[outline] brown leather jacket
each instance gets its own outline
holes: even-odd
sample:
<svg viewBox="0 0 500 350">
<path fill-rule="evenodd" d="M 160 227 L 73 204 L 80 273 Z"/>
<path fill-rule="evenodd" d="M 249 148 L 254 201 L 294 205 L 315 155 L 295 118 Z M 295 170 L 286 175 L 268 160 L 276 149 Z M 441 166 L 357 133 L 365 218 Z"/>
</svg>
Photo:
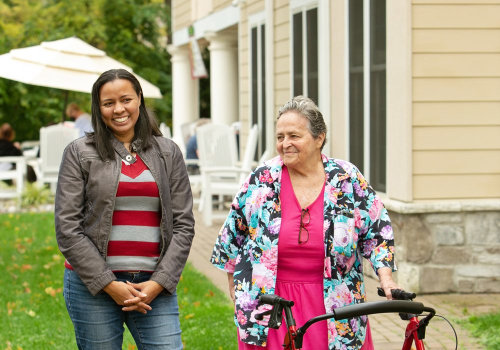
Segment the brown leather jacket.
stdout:
<svg viewBox="0 0 500 350">
<path fill-rule="evenodd" d="M 113 138 L 113 146 L 119 155 L 115 160 L 102 160 L 96 151 L 93 136 L 87 136 L 76 140 L 66 147 L 60 168 L 55 203 L 55 223 L 57 242 L 62 253 L 77 273 L 92 295 L 95 295 L 116 278 L 105 262 L 109 237 L 111 230 L 115 197 L 120 175 L 122 160 L 129 154 L 121 142 Z M 161 204 L 161 221 L 160 225 L 161 239 L 160 245 L 161 253 L 156 269 L 151 278 L 160 284 L 170 293 L 174 293 L 189 253 L 194 233 L 194 217 L 192 211 L 192 195 L 188 176 L 181 151 L 174 142 L 163 137 L 155 137 L 151 147 L 144 149 L 138 148 L 138 154 L 150 170 L 158 186 Z"/>
</svg>

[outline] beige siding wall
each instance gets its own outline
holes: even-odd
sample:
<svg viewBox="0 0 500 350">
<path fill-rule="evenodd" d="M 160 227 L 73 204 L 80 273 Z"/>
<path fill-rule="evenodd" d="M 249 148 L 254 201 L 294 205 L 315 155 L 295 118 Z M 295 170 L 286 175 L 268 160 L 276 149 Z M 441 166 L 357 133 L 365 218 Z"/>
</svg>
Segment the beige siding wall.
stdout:
<svg viewBox="0 0 500 350">
<path fill-rule="evenodd" d="M 172 26 L 173 32 L 186 27 L 191 24 L 191 1 L 181 0 L 172 0 Z"/>
<path fill-rule="evenodd" d="M 229 6 L 232 6 L 232 0 L 211 0 L 211 4 L 205 2 L 208 0 L 197 0 L 199 3 L 199 9 L 193 8 L 191 0 L 172 0 L 172 12 L 174 16 L 172 18 L 172 28 L 174 32 L 180 29 L 187 27 L 193 23 L 193 21 L 197 20 L 210 14 L 221 10 Z"/>
<path fill-rule="evenodd" d="M 276 115 L 279 107 L 283 104 L 291 97 L 290 76 L 290 10 L 288 1 L 280 0 L 275 1 L 274 16 L 274 53 L 275 81 L 274 110 Z"/>
<path fill-rule="evenodd" d="M 413 187 L 414 199 L 447 199 L 496 198 L 500 196 L 500 0 L 412 0 L 413 48 Z"/>
<path fill-rule="evenodd" d="M 213 11 L 216 12 L 225 8 L 232 5 L 232 0 L 212 0 L 213 4 Z"/>
</svg>

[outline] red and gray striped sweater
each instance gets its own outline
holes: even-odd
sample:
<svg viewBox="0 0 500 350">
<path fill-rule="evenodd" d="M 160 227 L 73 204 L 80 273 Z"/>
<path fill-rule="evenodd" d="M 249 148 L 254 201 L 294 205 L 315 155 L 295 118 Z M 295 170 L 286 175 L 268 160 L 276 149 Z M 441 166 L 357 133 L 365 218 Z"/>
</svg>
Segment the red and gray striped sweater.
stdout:
<svg viewBox="0 0 500 350">
<path fill-rule="evenodd" d="M 115 202 L 112 223 L 112 228 L 109 240 L 106 261 L 113 272 L 122 271 L 154 271 L 160 254 L 159 244 L 160 240 L 160 202 L 158 188 L 150 171 L 138 155 L 133 165 L 123 161 Z M 71 267 L 66 261 L 66 267 Z"/>
</svg>

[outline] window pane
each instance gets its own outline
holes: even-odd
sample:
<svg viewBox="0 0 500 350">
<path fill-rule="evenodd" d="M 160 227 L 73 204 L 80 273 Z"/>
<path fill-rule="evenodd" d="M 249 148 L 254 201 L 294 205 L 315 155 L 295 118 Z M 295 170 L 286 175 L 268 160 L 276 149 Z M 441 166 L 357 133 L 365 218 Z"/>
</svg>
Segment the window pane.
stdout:
<svg viewBox="0 0 500 350">
<path fill-rule="evenodd" d="M 386 76 L 385 71 L 371 71 L 370 92 L 371 103 L 370 114 L 370 183 L 377 191 L 385 191 L 386 181 L 386 95 Z"/>
<path fill-rule="evenodd" d="M 251 89 L 252 87 L 251 96 L 252 116 L 251 114 L 252 125 L 258 122 L 258 112 L 259 111 L 258 104 L 258 65 L 257 58 L 258 60 L 257 44 L 258 46 L 257 39 L 257 27 L 253 27 L 251 31 Z"/>
<path fill-rule="evenodd" d="M 364 138 L 364 110 L 363 55 L 363 0 L 350 0 L 349 3 L 349 100 L 349 106 L 350 110 L 349 121 L 349 131 L 350 143 L 349 147 L 350 155 L 350 161 L 356 165 L 363 173 L 363 168 L 364 156 L 363 152 Z"/>
<path fill-rule="evenodd" d="M 370 11 L 371 41 L 370 46 L 371 50 L 370 75 L 370 148 L 370 183 L 377 191 L 386 191 L 386 38 L 386 31 L 385 0 L 372 0 Z"/>
<path fill-rule="evenodd" d="M 293 41 L 293 95 L 295 96 L 303 94 L 303 72 L 302 68 L 303 64 L 303 51 L 302 47 L 303 43 L 302 34 L 302 12 L 294 14 L 292 19 Z"/>
<path fill-rule="evenodd" d="M 318 97 L 318 85 L 319 87 L 318 78 L 318 33 L 317 12 L 317 8 L 309 10 L 306 14 L 307 28 L 307 65 L 308 97 L 312 99 L 316 104 L 319 104 Z"/>
<path fill-rule="evenodd" d="M 266 55 L 265 44 L 265 25 L 261 25 L 261 102 L 261 114 L 262 118 L 260 128 L 261 132 L 259 138 L 259 143 L 260 145 L 259 150 L 256 154 L 260 157 L 266 148 L 266 86 L 266 68 L 265 59 Z"/>
<path fill-rule="evenodd" d="M 351 66 L 362 67 L 363 65 L 363 0 L 349 0 L 349 45 L 350 43 L 349 52 L 349 57 Z"/>
<path fill-rule="evenodd" d="M 376 65 L 381 64 L 385 65 L 386 61 L 386 0 L 378 0 L 374 1 L 372 0 L 370 7 L 370 25 L 371 41 L 370 45 L 371 49 L 372 64 Z"/>
</svg>

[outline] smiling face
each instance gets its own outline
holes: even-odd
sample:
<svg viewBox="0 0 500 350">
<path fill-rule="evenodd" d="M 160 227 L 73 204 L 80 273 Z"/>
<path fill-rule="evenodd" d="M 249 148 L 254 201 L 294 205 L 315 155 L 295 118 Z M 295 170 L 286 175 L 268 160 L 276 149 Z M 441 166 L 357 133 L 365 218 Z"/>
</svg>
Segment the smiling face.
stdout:
<svg viewBox="0 0 500 350">
<path fill-rule="evenodd" d="M 325 135 L 321 134 L 315 139 L 312 135 L 309 129 L 309 121 L 299 113 L 295 111 L 290 111 L 281 115 L 276 124 L 277 146 L 277 151 L 286 166 L 290 168 L 298 169 L 307 165 L 318 161 L 321 157 L 321 148 Z"/>
<path fill-rule="evenodd" d="M 124 142 L 130 142 L 134 136 L 134 128 L 139 116 L 139 108 L 141 104 L 140 96 L 135 91 L 131 82 L 126 79 L 116 79 L 103 84 L 99 93 L 100 106 L 99 106 L 103 122 L 112 132 L 119 141 Z"/>
</svg>

